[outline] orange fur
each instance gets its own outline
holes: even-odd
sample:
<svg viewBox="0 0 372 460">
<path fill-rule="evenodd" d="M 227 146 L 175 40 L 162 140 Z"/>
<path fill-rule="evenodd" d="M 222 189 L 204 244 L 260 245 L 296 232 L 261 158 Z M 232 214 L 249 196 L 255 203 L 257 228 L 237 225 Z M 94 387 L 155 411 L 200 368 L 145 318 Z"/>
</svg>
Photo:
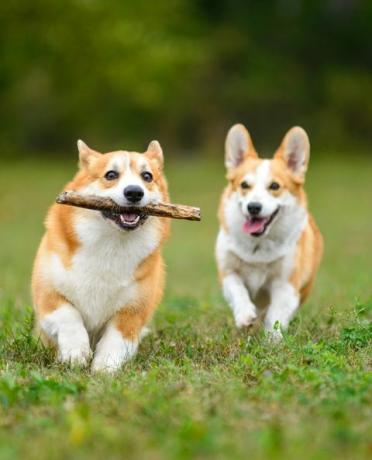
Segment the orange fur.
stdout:
<svg viewBox="0 0 372 460">
<path fill-rule="evenodd" d="M 164 264 L 161 256 L 160 251 L 155 251 L 150 257 L 139 266 L 134 277 L 140 286 L 140 290 L 141 294 L 137 300 L 136 303 L 119 311 L 115 317 L 115 321 L 119 330 L 122 332 L 123 336 L 129 339 L 138 339 L 141 330 L 151 317 L 158 304 L 162 298 L 165 280 L 165 275 Z"/>
<path fill-rule="evenodd" d="M 296 259 L 290 281 L 293 285 L 300 293 L 301 302 L 305 301 L 310 293 L 312 287 L 318 270 L 323 253 L 323 238 L 311 214 L 309 214 L 308 224 L 302 234 L 297 246 Z"/>
</svg>

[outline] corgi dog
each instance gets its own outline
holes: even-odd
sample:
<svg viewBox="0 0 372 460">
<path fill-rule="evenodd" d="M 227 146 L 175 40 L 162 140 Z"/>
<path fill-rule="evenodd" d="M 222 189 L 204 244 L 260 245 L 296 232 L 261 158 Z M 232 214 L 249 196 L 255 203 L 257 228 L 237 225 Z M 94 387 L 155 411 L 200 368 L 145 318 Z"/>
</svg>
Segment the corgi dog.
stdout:
<svg viewBox="0 0 372 460">
<path fill-rule="evenodd" d="M 306 194 L 304 190 L 305 174 L 309 163 L 310 147 L 308 136 L 302 128 L 294 127 L 288 131 L 273 158 L 269 160 L 259 158 L 247 129 L 240 123 L 230 129 L 227 135 L 225 146 L 225 162 L 228 184 L 223 193 L 219 210 L 220 228 L 216 245 L 216 256 L 219 274 L 225 299 L 231 307 L 237 327 L 251 327 L 259 317 L 263 319 L 264 326 L 270 337 L 279 340 L 299 306 L 307 297 L 313 284 L 322 257 L 323 247 L 323 239 L 314 219 L 308 211 Z"/>
<path fill-rule="evenodd" d="M 43 342 L 54 347 L 61 362 L 84 366 L 88 364 L 93 350 L 92 371 L 114 372 L 135 355 L 146 326 L 162 297 L 165 275 L 161 252 L 163 243 L 169 232 L 169 220 L 150 216 L 127 213 L 120 215 L 54 204 L 46 216 L 46 230 L 36 256 L 32 278 L 32 292 L 37 330 Z M 121 206 L 129 207 L 133 205 L 140 207 L 152 203 L 169 201 L 166 180 L 163 173 L 163 152 L 157 140 L 150 143 L 145 153 L 118 151 L 103 154 L 91 149 L 82 141 L 78 141 L 80 169 L 65 189 L 110 198 Z"/>
</svg>

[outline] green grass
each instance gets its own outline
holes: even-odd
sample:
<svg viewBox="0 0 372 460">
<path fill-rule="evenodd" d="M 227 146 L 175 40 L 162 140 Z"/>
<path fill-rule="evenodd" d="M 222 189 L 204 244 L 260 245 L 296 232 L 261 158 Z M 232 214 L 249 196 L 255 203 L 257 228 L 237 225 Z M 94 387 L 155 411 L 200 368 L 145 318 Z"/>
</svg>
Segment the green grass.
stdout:
<svg viewBox="0 0 372 460">
<path fill-rule="evenodd" d="M 35 459 L 54 458 L 227 459 L 290 459 L 371 458 L 371 375 L 368 359 L 371 355 L 371 328 L 372 220 L 370 215 L 372 192 L 372 166 L 367 157 L 352 156 L 341 158 L 318 155 L 309 170 L 308 185 L 311 207 L 325 236 L 326 253 L 313 294 L 298 314 L 282 344 L 269 347 L 261 333 L 251 337 L 234 329 L 230 312 L 222 300 L 216 278 L 213 249 L 217 229 L 216 208 L 224 181 L 222 164 L 211 161 L 186 160 L 170 162 L 167 171 L 173 201 L 201 205 L 204 214 L 202 223 L 174 222 L 172 236 L 165 249 L 168 272 L 166 296 L 153 321 L 151 334 L 144 339 L 137 358 L 115 377 L 93 376 L 87 371 L 71 370 L 53 362 L 52 355 L 33 339 L 29 289 L 29 280 L 33 256 L 42 233 L 42 221 L 47 207 L 74 171 L 74 163 L 36 160 L 2 166 L 0 177 L 0 459 L 22 458 Z"/>
</svg>

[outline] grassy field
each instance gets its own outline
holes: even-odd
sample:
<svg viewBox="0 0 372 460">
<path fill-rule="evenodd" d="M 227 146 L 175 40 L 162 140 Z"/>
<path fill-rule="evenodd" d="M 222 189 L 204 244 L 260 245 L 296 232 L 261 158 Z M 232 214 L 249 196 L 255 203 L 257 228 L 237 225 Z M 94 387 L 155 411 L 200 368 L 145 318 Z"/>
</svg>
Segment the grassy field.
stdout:
<svg viewBox="0 0 372 460">
<path fill-rule="evenodd" d="M 371 355 L 371 331 L 369 324 L 372 302 L 372 226 L 371 211 L 372 189 L 372 162 L 365 157 L 351 156 L 340 158 L 319 154 L 309 170 L 308 185 L 311 207 L 325 236 L 326 253 L 313 294 L 293 322 L 282 344 L 270 347 L 259 332 L 253 338 L 234 329 L 231 314 L 223 301 L 217 283 L 212 249 L 217 229 L 216 206 L 224 181 L 222 163 L 192 160 L 170 161 L 166 169 L 173 201 L 200 205 L 203 210 L 203 223 L 175 222 L 165 251 L 168 270 L 168 280 L 165 298 L 154 319 L 151 334 L 144 339 L 137 358 L 115 377 L 91 376 L 88 371 L 71 370 L 53 362 L 51 354 L 32 339 L 32 311 L 30 307 L 29 282 L 32 260 L 42 232 L 42 219 L 49 204 L 74 171 L 74 161 L 31 160 L 2 166 L 0 176 L 0 459 L 24 458 L 31 459 L 61 458 L 216 459 L 329 459 L 338 458 L 353 459 L 372 458 L 371 390 L 372 382 L 368 359 Z"/>
</svg>

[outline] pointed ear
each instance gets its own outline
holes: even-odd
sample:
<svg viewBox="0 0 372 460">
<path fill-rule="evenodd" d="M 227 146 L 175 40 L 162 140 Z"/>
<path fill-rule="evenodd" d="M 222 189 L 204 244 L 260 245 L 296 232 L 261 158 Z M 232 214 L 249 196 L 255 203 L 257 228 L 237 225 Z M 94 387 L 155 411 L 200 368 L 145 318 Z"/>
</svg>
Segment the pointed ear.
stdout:
<svg viewBox="0 0 372 460">
<path fill-rule="evenodd" d="M 281 145 L 276 153 L 274 157 L 284 160 L 292 174 L 293 178 L 299 183 L 303 183 L 305 179 L 305 176 L 308 165 L 310 154 L 310 144 L 308 136 L 304 129 L 300 127 L 293 127 L 288 131 L 283 140 Z"/>
<path fill-rule="evenodd" d="M 162 167 L 164 162 L 163 152 L 159 142 L 156 140 L 152 140 L 154 141 L 151 141 L 145 153 L 150 159 L 153 159 L 158 162 L 159 166 Z"/>
<path fill-rule="evenodd" d="M 241 124 L 234 124 L 228 132 L 225 143 L 225 165 L 228 171 L 238 166 L 243 160 L 249 156 L 257 157 L 257 154 L 255 150 L 249 133 L 245 126 Z"/>
<path fill-rule="evenodd" d="M 88 147 L 88 145 L 81 140 L 78 140 L 77 143 L 79 154 L 80 167 L 83 168 L 87 168 L 94 158 L 98 158 L 101 154 L 98 152 Z"/>
</svg>

